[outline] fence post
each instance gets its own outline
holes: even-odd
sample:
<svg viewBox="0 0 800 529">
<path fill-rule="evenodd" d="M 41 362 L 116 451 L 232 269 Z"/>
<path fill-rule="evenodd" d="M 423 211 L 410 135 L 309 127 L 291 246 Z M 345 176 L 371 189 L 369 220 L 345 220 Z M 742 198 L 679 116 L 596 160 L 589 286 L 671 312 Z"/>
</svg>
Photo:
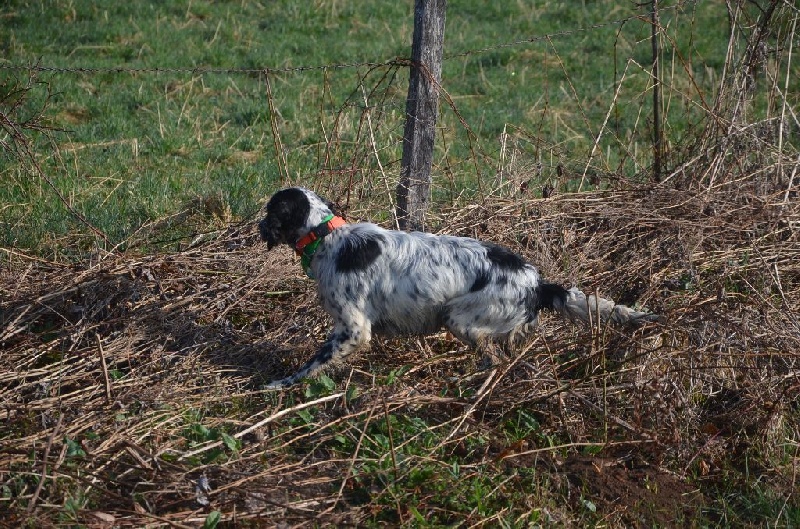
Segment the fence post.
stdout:
<svg viewBox="0 0 800 529">
<path fill-rule="evenodd" d="M 659 66 L 660 60 L 660 50 L 658 33 L 660 29 L 659 12 L 658 0 L 652 0 L 651 21 L 652 70 L 653 84 L 653 153 L 654 157 L 653 170 L 653 178 L 655 182 L 660 182 L 664 151 L 662 126 L 661 121 L 661 93 L 660 70 Z"/>
<path fill-rule="evenodd" d="M 430 190 L 435 128 L 438 109 L 438 87 L 441 81 L 441 75 L 445 20 L 446 0 L 416 0 L 409 87 L 407 96 L 406 113 L 400 181 L 397 187 L 397 213 L 398 224 L 401 229 L 424 230 L 424 218 Z"/>
</svg>

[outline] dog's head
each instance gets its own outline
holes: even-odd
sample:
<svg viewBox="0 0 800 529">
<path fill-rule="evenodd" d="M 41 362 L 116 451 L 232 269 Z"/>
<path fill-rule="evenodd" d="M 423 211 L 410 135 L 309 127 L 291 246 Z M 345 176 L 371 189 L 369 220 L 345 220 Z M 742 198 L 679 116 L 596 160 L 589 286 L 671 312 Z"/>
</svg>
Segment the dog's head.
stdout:
<svg viewBox="0 0 800 529">
<path fill-rule="evenodd" d="M 333 213 L 333 206 L 308 189 L 295 187 L 281 190 L 274 194 L 266 205 L 267 216 L 259 223 L 259 229 L 262 240 L 266 241 L 269 250 L 280 244 L 294 245 L 296 241 L 302 237 L 322 222 L 329 215 Z"/>
</svg>

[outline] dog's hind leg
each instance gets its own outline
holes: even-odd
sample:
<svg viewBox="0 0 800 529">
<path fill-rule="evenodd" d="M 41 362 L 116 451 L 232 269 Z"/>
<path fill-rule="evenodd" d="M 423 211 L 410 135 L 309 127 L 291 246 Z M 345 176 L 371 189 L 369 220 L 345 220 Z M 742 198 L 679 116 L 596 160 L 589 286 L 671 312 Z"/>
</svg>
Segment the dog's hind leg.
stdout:
<svg viewBox="0 0 800 529">
<path fill-rule="evenodd" d="M 524 299 L 520 300 L 512 297 L 495 295 L 487 296 L 482 292 L 472 292 L 454 299 L 447 303 L 442 319 L 445 328 L 461 341 L 474 348 L 479 356 L 479 366 L 483 369 L 499 364 L 508 359 L 513 340 L 526 334 L 534 327 L 537 320 L 535 313 L 530 314 L 525 310 Z"/>
<path fill-rule="evenodd" d="M 321 347 L 318 352 L 295 373 L 288 377 L 269 383 L 265 389 L 279 389 L 288 387 L 317 372 L 331 362 L 342 359 L 370 341 L 371 335 L 371 328 L 366 318 L 359 314 L 353 314 L 354 317 L 347 322 L 337 322 L 333 330 L 326 341 Z"/>
<path fill-rule="evenodd" d="M 520 300 L 507 296 L 491 295 L 487 296 L 482 292 L 472 292 L 453 299 L 446 304 L 443 310 L 442 321 L 445 328 L 458 338 L 472 346 L 478 345 L 486 340 L 503 341 L 511 337 L 526 320 L 527 316 L 524 310 L 520 310 Z M 531 315 L 530 321 L 535 322 L 535 315 Z"/>
</svg>

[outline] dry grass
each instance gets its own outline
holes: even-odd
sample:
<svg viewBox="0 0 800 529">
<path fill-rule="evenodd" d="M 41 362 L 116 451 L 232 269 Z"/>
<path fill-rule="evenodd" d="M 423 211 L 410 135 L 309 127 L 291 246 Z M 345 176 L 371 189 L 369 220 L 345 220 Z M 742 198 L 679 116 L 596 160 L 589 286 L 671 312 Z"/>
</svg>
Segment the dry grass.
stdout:
<svg viewBox="0 0 800 529">
<path fill-rule="evenodd" d="M 701 518 L 725 525 L 740 492 L 755 481 L 779 507 L 771 514 L 780 526 L 797 507 L 800 371 L 798 204 L 793 190 L 766 180 L 765 171 L 719 174 L 712 185 L 677 185 L 678 172 L 661 185 L 559 195 L 546 199 L 491 193 L 479 201 L 442 212 L 440 230 L 503 242 L 537 263 L 548 277 L 661 312 L 669 323 L 632 332 L 608 328 L 581 330 L 547 317 L 540 333 L 513 358 L 489 371 L 476 371 L 471 352 L 442 336 L 418 340 L 381 341 L 332 374 L 336 388 L 326 381 L 283 393 L 263 393 L 261 383 L 290 371 L 312 354 L 325 333 L 326 319 L 316 305 L 312 287 L 289 252 L 266 253 L 251 224 L 227 229 L 206 243 L 170 255 L 100 255 L 79 265 L 60 265 L 5 249 L 0 304 L 0 403 L 3 422 L 0 469 L 4 523 L 197 526 L 214 510 L 232 524 L 306 525 L 414 522 L 414 516 L 467 525 L 536 519 L 559 525 L 603 520 L 612 525 L 648 523 L 670 526 Z M 488 491 L 509 505 L 490 514 L 462 499 L 463 509 L 415 482 L 416 473 L 433 467 L 444 473 L 455 460 L 467 476 L 494 476 Z M 350 217 L 366 216 L 384 205 L 364 199 Z M 536 426 L 516 434 L 510 426 L 519 416 L 534 417 Z M 716 159 L 695 162 L 691 171 L 713 170 Z M 380 430 L 390 443 L 378 451 Z"/>
</svg>

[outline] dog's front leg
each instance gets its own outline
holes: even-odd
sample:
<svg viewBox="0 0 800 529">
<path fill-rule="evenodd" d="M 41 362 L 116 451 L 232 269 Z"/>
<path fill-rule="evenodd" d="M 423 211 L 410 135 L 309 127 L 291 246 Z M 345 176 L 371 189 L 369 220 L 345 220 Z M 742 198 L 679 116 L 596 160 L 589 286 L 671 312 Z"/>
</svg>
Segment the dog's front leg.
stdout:
<svg viewBox="0 0 800 529">
<path fill-rule="evenodd" d="M 297 372 L 290 376 L 270 383 L 265 387 L 268 389 L 279 389 L 288 387 L 313 374 L 323 368 L 332 361 L 342 359 L 370 340 L 371 336 L 369 325 L 363 324 L 359 325 L 354 322 L 347 323 L 337 323 L 327 340 L 321 347 L 315 356 L 303 365 Z"/>
</svg>

